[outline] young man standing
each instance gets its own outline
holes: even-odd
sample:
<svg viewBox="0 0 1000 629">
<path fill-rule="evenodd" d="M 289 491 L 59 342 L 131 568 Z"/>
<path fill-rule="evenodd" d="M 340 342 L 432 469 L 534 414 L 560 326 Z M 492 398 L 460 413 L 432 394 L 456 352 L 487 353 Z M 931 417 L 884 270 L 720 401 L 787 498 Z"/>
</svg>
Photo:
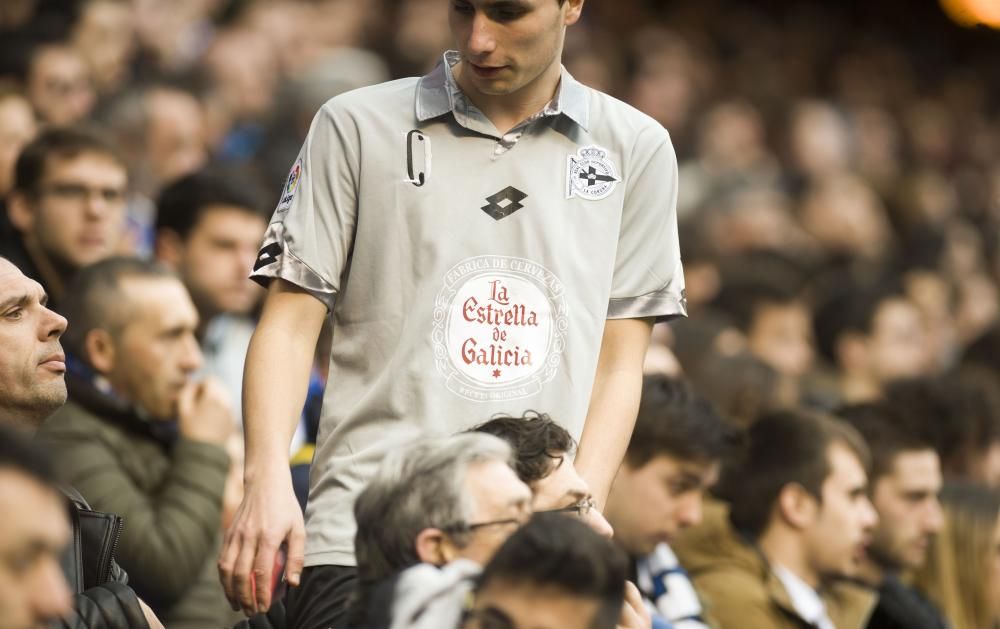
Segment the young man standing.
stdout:
<svg viewBox="0 0 1000 629">
<path fill-rule="evenodd" d="M 559 64 L 566 30 L 579 19 L 584 0 L 455 0 L 449 4 L 450 25 L 458 46 L 429 76 L 387 83 L 338 96 L 321 108 L 290 174 L 255 266 L 254 277 L 270 285 L 261 320 L 249 350 L 245 380 L 246 494 L 218 563 L 229 599 L 249 613 L 270 605 L 269 583 L 277 547 L 287 540 L 290 624 L 294 627 L 335 627 L 354 580 L 350 503 L 386 451 L 419 435 L 447 435 L 469 428 L 477 418 L 541 407 L 561 418 L 580 445 L 575 464 L 601 508 L 626 448 L 639 401 L 642 364 L 653 320 L 683 315 L 686 310 L 676 228 L 677 162 L 666 131 L 648 116 L 576 82 Z M 286 452 L 305 394 L 310 363 L 320 326 L 330 311 L 334 327 L 329 382 L 313 469 L 306 527 L 295 510 Z"/>
<path fill-rule="evenodd" d="M 631 573 L 653 615 L 653 627 L 660 628 L 678 625 L 692 629 L 705 626 L 701 604 L 688 576 L 670 547 L 671 541 L 684 530 L 701 523 L 703 498 L 707 489 L 718 479 L 720 461 L 737 446 L 738 430 L 718 415 L 706 401 L 696 395 L 685 382 L 658 376 L 644 378 L 642 399 L 636 423 L 624 461 L 614 480 L 605 513 L 615 532 L 614 540 L 631 558 Z"/>
</svg>

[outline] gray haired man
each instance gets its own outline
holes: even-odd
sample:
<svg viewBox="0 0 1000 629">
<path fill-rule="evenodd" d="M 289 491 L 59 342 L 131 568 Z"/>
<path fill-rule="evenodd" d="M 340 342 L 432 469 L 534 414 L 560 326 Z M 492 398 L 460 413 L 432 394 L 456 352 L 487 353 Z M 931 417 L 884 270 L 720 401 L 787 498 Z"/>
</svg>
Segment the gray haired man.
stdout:
<svg viewBox="0 0 1000 629">
<path fill-rule="evenodd" d="M 505 442 L 491 435 L 470 433 L 439 440 L 420 442 L 385 459 L 370 482 L 358 497 L 354 510 L 358 528 L 355 544 L 359 573 L 359 593 L 354 608 L 354 624 L 360 626 L 381 626 L 370 617 L 369 611 L 387 612 L 389 606 L 377 603 L 383 594 L 392 596 L 395 576 L 404 569 L 417 564 L 468 566 L 470 574 L 478 571 L 512 533 L 531 516 L 531 490 L 519 480 L 511 465 L 512 451 Z"/>
</svg>

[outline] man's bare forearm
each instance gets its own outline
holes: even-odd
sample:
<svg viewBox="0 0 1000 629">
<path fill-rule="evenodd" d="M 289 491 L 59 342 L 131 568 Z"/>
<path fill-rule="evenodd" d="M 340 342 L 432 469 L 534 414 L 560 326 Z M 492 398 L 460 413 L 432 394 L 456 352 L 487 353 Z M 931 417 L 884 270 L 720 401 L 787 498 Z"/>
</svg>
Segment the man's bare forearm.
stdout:
<svg viewBox="0 0 1000 629">
<path fill-rule="evenodd" d="M 642 364 L 649 341 L 653 321 L 644 319 L 626 319 L 607 321 L 591 396 L 591 400 L 575 463 L 578 470 L 588 483 L 597 504 L 602 509 L 619 466 L 625 454 L 633 429 L 640 402 L 642 385 Z"/>
<path fill-rule="evenodd" d="M 306 396 L 315 347 L 326 311 L 324 305 L 310 295 L 290 288 L 283 282 L 284 286 L 271 286 L 260 322 L 249 345 L 244 374 L 243 399 L 244 430 L 246 449 L 245 480 L 250 483 L 255 476 L 275 465 L 287 466 L 289 446 L 299 420 Z"/>
</svg>

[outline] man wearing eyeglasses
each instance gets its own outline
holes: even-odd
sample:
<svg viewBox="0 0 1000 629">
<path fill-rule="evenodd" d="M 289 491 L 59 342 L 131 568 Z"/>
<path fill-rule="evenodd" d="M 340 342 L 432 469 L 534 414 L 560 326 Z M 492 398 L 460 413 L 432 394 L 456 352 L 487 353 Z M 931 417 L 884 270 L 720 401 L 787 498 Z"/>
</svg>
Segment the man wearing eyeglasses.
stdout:
<svg viewBox="0 0 1000 629">
<path fill-rule="evenodd" d="M 78 269 L 109 257 L 118 251 L 124 231 L 128 175 L 126 165 L 115 149 L 100 136 L 78 128 L 53 128 L 43 132 L 22 151 L 16 163 L 14 187 L 9 198 L 8 213 L 14 232 L 0 235 L 0 255 L 8 258 L 29 277 L 39 282 L 50 297 L 49 306 L 57 310 L 65 287 Z"/>
</svg>

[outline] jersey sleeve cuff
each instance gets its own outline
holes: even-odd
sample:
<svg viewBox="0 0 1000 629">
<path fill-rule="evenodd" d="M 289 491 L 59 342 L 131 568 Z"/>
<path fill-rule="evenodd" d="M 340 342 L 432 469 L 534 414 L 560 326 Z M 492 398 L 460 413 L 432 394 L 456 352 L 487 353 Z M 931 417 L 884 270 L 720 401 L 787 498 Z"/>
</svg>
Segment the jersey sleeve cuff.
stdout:
<svg viewBox="0 0 1000 629">
<path fill-rule="evenodd" d="M 301 260 L 288 250 L 287 245 L 282 241 L 269 239 L 261 249 L 249 278 L 260 285 L 267 287 L 273 279 L 278 278 L 285 280 L 303 289 L 325 304 L 329 312 L 333 308 L 336 289 Z"/>
<path fill-rule="evenodd" d="M 678 292 L 675 287 L 668 285 L 664 289 L 634 297 L 610 298 L 608 308 L 607 319 L 654 318 L 657 323 L 687 316 L 687 304 L 683 289 Z"/>
</svg>

